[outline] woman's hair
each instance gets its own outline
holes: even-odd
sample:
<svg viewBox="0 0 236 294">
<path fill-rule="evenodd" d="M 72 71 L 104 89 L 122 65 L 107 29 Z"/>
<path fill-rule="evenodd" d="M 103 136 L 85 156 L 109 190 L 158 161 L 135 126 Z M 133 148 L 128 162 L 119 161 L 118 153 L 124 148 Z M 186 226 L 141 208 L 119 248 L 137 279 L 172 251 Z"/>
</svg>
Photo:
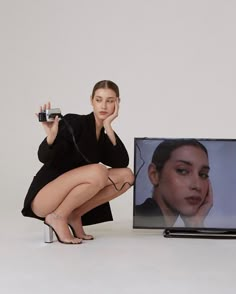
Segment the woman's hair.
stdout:
<svg viewBox="0 0 236 294">
<path fill-rule="evenodd" d="M 92 97 L 93 99 L 96 91 L 96 90 L 101 89 L 110 89 L 114 91 L 117 97 L 119 97 L 119 87 L 113 82 L 109 80 L 104 80 L 97 82 L 94 87 L 92 93 Z"/>
<path fill-rule="evenodd" d="M 158 173 L 160 173 L 162 170 L 165 164 L 170 158 L 173 151 L 180 147 L 185 146 L 193 146 L 202 149 L 206 154 L 208 158 L 208 152 L 205 146 L 195 139 L 167 139 L 160 143 L 155 150 L 152 157 L 152 163 L 154 163 L 156 167 Z"/>
</svg>

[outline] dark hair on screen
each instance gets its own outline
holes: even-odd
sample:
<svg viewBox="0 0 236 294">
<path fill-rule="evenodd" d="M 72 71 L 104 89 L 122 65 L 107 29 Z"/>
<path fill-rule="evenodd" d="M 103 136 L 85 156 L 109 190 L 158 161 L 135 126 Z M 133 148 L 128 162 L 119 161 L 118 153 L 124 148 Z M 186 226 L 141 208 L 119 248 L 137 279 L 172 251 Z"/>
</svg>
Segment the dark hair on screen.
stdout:
<svg viewBox="0 0 236 294">
<path fill-rule="evenodd" d="M 101 89 L 110 89 L 114 91 L 117 97 L 119 97 L 119 88 L 113 81 L 109 80 L 103 80 L 98 82 L 94 85 L 92 93 L 92 97 L 93 99 L 96 91 L 96 90 Z"/>
<path fill-rule="evenodd" d="M 165 164 L 170 158 L 173 151 L 180 147 L 185 146 L 193 146 L 202 149 L 206 154 L 208 158 L 208 152 L 205 146 L 195 139 L 167 139 L 160 143 L 156 148 L 153 154 L 152 159 L 152 163 L 154 163 L 159 174 L 162 170 Z"/>
</svg>

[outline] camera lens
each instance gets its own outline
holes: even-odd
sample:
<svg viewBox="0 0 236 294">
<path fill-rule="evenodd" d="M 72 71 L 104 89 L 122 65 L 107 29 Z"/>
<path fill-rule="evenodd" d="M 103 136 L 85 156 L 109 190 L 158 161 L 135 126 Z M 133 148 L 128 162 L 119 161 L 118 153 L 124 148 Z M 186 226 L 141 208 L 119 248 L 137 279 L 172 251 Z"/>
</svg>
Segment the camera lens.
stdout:
<svg viewBox="0 0 236 294">
<path fill-rule="evenodd" d="M 38 115 L 39 122 L 42 122 L 46 121 L 46 113 L 44 112 L 40 112 Z"/>
</svg>

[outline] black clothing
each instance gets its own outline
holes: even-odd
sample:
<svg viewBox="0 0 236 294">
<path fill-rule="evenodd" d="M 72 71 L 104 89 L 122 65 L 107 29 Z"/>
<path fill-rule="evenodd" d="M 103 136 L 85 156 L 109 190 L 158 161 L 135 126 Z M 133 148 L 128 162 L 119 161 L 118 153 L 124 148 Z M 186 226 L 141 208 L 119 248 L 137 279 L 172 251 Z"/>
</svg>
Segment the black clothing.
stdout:
<svg viewBox="0 0 236 294">
<path fill-rule="evenodd" d="M 134 217 L 134 227 L 141 228 L 162 228 L 166 227 L 166 226 L 163 214 L 155 200 L 151 198 L 147 198 L 144 203 L 135 206 Z"/>
<path fill-rule="evenodd" d="M 129 163 L 129 159 L 127 151 L 124 145 L 116 133 L 116 145 L 114 146 L 102 128 L 98 141 L 96 135 L 96 126 L 93 112 L 87 115 L 67 114 L 59 123 L 59 130 L 56 139 L 52 145 L 47 144 L 46 137 L 40 145 L 38 151 L 38 159 L 44 164 L 33 179 L 25 199 L 22 213 L 24 216 L 36 218 L 43 220 L 44 218 L 39 217 L 34 214 L 31 209 L 31 204 L 36 195 L 44 186 L 64 173 L 75 168 L 93 163 L 103 163 L 103 164 L 113 168 L 118 168 L 127 167 Z M 83 225 L 87 225 L 112 220 L 112 216 L 109 203 L 105 203 L 95 208 L 82 216 L 82 221 Z M 71 133 L 71 127 L 73 130 L 74 137 L 79 150 L 78 151 L 73 141 L 73 137 Z"/>
</svg>

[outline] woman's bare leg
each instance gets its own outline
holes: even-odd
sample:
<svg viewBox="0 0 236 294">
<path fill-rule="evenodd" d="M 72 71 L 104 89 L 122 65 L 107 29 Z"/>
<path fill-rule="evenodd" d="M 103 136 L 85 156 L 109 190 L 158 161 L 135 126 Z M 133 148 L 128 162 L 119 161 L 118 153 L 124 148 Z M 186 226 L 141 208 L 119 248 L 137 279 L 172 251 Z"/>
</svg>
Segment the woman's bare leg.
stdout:
<svg viewBox="0 0 236 294">
<path fill-rule="evenodd" d="M 69 216 L 73 210 L 82 205 L 98 193 L 98 191 L 104 188 L 107 183 L 108 171 L 106 167 L 99 164 L 90 164 L 67 172 L 45 186 L 39 192 L 32 203 L 32 209 L 35 214 L 41 217 L 45 217 L 45 221 L 55 229 L 62 241 L 69 242 L 79 243 L 71 234 L 67 224 Z"/>
<path fill-rule="evenodd" d="M 113 168 L 108 170 L 108 175 L 110 179 L 114 182 L 115 186 L 112 183 L 108 178 L 107 185 L 103 189 L 98 192 L 95 196 L 73 211 L 69 218 L 69 222 L 73 227 L 78 237 L 84 239 L 90 239 L 94 238 L 90 235 L 86 235 L 83 229 L 81 220 L 81 216 L 87 212 L 98 206 L 111 200 L 119 196 L 128 190 L 134 181 L 134 176 L 132 172 L 129 168 L 120 168 L 114 169 Z"/>
</svg>

